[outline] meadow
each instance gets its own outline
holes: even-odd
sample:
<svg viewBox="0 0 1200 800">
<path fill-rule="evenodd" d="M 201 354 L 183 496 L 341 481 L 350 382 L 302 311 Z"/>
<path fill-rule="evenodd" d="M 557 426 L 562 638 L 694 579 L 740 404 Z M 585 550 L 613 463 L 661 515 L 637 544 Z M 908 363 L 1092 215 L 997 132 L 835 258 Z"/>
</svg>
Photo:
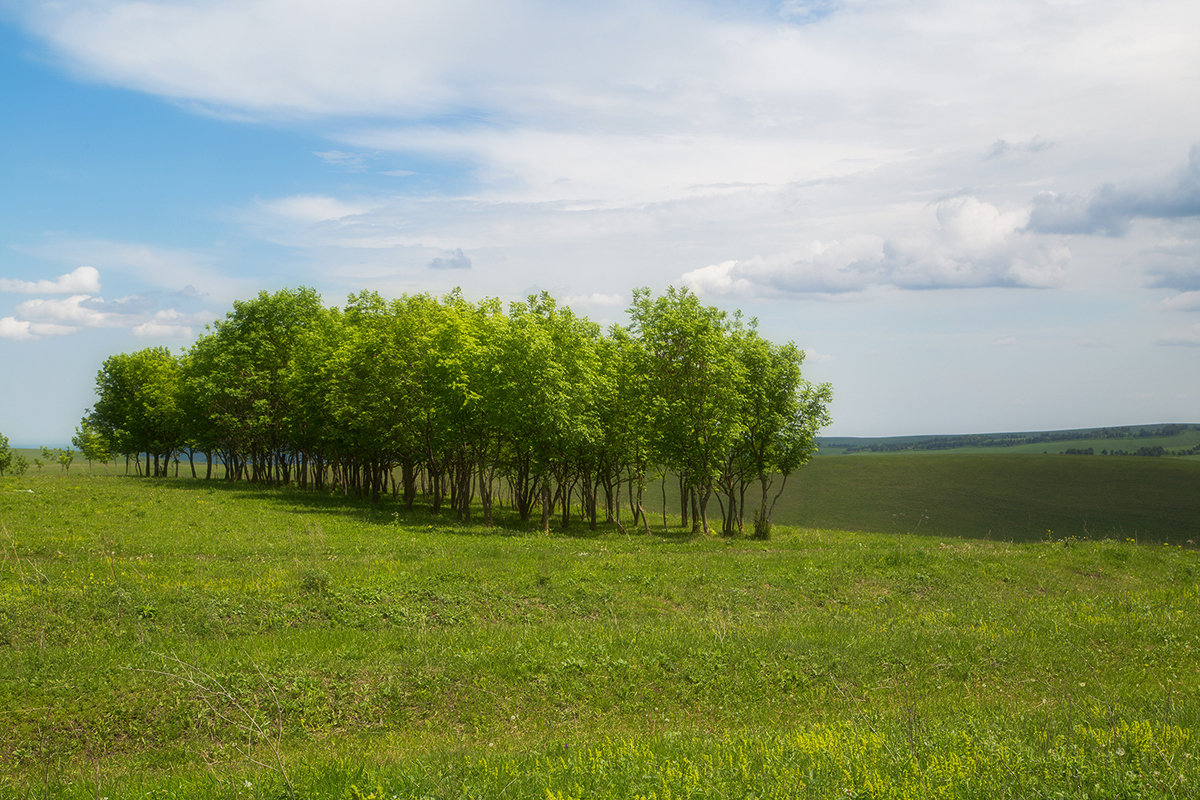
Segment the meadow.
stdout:
<svg viewBox="0 0 1200 800">
<path fill-rule="evenodd" d="M 505 524 L 491 530 L 337 496 L 186 479 L 141 479 L 76 468 L 66 475 L 48 468 L 0 481 L 0 797 L 126 798 L 789 797 L 833 798 L 1194 797 L 1200 774 L 1200 553 L 1185 543 L 1153 544 L 1091 530 L 1096 541 L 1044 530 L 1035 541 L 931 535 L 932 523 L 876 533 L 778 524 L 770 541 L 694 537 L 673 528 L 646 536 L 578 528 L 546 537 Z M 816 504 L 816 460 L 796 481 L 798 503 Z"/>
</svg>

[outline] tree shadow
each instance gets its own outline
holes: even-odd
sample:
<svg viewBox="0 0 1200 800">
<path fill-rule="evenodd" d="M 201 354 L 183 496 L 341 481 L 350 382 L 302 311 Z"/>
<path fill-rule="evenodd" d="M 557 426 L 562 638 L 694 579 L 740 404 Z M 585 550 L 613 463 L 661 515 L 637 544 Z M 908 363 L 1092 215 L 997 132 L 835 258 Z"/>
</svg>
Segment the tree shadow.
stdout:
<svg viewBox="0 0 1200 800">
<path fill-rule="evenodd" d="M 149 485 L 179 491 L 242 497 L 282 506 L 299 515 L 342 516 L 366 524 L 391 527 L 434 528 L 443 533 L 468 536 L 497 536 L 519 538 L 543 537 L 594 540 L 610 536 L 646 537 L 644 529 L 628 527 L 623 535 L 615 522 L 598 522 L 595 529 L 590 528 L 585 518 L 577 515 L 564 530 L 559 516 L 552 517 L 549 534 L 544 532 L 539 514 L 524 522 L 515 510 L 504 507 L 494 508 L 492 526 L 484 525 L 482 507 L 473 505 L 471 520 L 457 520 L 452 513 L 433 513 L 420 495 L 412 509 L 405 508 L 403 502 L 388 495 L 376 500 L 335 491 L 303 489 L 295 485 L 277 486 L 224 480 L 186 477 L 151 478 L 128 476 L 130 480 L 146 481 Z M 650 537 L 669 543 L 687 543 L 699 538 L 689 529 L 664 529 L 651 525 Z"/>
</svg>

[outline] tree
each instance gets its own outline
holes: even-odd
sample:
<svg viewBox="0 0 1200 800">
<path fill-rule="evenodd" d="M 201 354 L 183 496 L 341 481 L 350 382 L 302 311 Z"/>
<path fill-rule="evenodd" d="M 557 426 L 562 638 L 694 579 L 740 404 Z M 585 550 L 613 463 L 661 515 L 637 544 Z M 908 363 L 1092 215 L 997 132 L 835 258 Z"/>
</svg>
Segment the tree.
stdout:
<svg viewBox="0 0 1200 800">
<path fill-rule="evenodd" d="M 776 503 L 781 495 L 791 474 L 802 465 L 808 462 L 817 449 L 816 435 L 820 429 L 832 422 L 827 409 L 832 400 L 832 387 L 827 382 L 817 385 L 805 384 L 800 388 L 796 403 L 782 428 L 774 436 L 771 447 L 775 470 L 782 478 L 778 490 L 768 506 L 765 499 L 770 485 L 765 472 L 760 474 L 763 496 L 759 514 L 755 517 L 755 538 L 769 538 L 773 511 Z"/>
<path fill-rule="evenodd" d="M 21 454 L 17 453 L 10 447 L 8 438 L 0 433 L 0 477 L 4 476 L 6 472 L 12 475 L 18 476 L 24 474 L 28 467 L 28 462 Z"/>
<path fill-rule="evenodd" d="M 804 355 L 794 344 L 776 345 L 760 337 L 753 323 L 735 334 L 733 345 L 742 368 L 739 410 L 742 431 L 731 450 L 721 479 L 726 498 L 724 533 L 744 532 L 745 495 L 749 480 L 757 479 L 761 492 L 760 506 L 754 520 L 755 538 L 769 538 L 771 516 L 779 493 L 769 500 L 769 491 L 777 474 L 783 476 L 780 492 L 792 472 L 809 459 L 816 448 L 815 437 L 819 429 L 829 423 L 828 406 L 832 397 L 828 384 L 813 386 L 802 378 L 801 371 Z"/>
<path fill-rule="evenodd" d="M 179 361 L 165 348 L 158 347 L 127 354 L 114 355 L 106 359 L 97 377 L 96 391 L 97 401 L 87 418 L 89 423 L 115 450 L 128 456 L 145 453 L 147 460 L 147 475 L 151 474 L 151 458 L 155 464 L 153 474 L 165 476 L 170 454 L 181 446 L 183 435 L 183 416 L 180 409 L 181 374 Z"/>
<path fill-rule="evenodd" d="M 647 377 L 650 382 L 655 436 L 653 448 L 661 462 L 680 477 L 682 516 L 686 518 L 689 500 L 693 507 L 692 530 L 709 533 L 707 506 L 727 455 L 742 432 L 739 411 L 742 368 L 730 343 L 741 318 L 730 319 L 723 310 L 702 305 L 697 297 L 686 289 L 669 288 L 666 294 L 654 299 L 646 289 L 636 290 L 630 312 L 632 333 L 640 339 L 647 353 Z"/>
<path fill-rule="evenodd" d="M 234 309 L 189 351 L 188 391 L 196 393 L 195 400 L 224 456 L 228 477 L 267 481 L 288 481 L 291 469 L 296 421 L 287 378 L 297 347 L 306 340 L 304 334 L 318 324 L 324 312 L 320 298 L 314 289 L 303 288 L 270 293 L 263 291 L 254 300 L 234 302 Z"/>
<path fill-rule="evenodd" d="M 10 447 L 8 438 L 4 434 L 0 434 L 0 477 L 2 477 L 6 471 L 10 470 L 13 464 L 16 455 Z"/>
<path fill-rule="evenodd" d="M 107 465 L 111 458 L 111 447 L 104 437 L 93 425 L 86 416 L 76 428 L 72 441 L 73 445 L 80 450 L 84 457 L 89 463 L 89 468 L 93 462 L 99 461 Z"/>
<path fill-rule="evenodd" d="M 91 460 L 115 452 L 146 455 L 147 474 L 165 474 L 167 464 L 186 448 L 190 457 L 198 449 L 224 463 L 227 478 L 338 489 L 379 500 L 390 490 L 412 507 L 419 482 L 436 514 L 447 501 L 460 521 L 469 519 L 477 497 L 489 526 L 493 520 L 493 492 L 507 486 L 513 507 L 525 522 L 540 504 L 544 529 L 557 508 L 565 529 L 577 507 L 595 527 L 602 498 L 606 518 L 623 530 L 622 498 L 625 488 L 634 524 L 650 530 L 642 502 L 648 473 L 679 478 L 682 523 L 709 532 L 708 501 L 716 494 L 727 535 L 744 531 L 747 487 L 757 480 L 763 494 L 754 529 L 765 536 L 775 500 L 767 500 L 776 475 L 786 476 L 811 455 L 816 430 L 827 421 L 828 387 L 812 387 L 800 378 L 801 353 L 792 345 L 777 347 L 759 336 L 753 324 L 704 304 L 686 289 L 671 288 L 662 297 L 635 290 L 628 328 L 614 326 L 605 337 L 598 326 L 543 293 L 503 308 L 497 299 L 468 303 L 458 289 L 442 298 L 416 294 L 389 302 L 373 291 L 349 296 L 346 307 L 326 309 L 313 289 L 261 293 L 235 307 L 177 358 L 161 347 L 108 358 L 97 377 L 97 400 L 72 440 Z"/>
<path fill-rule="evenodd" d="M 517 510 L 523 520 L 527 520 L 540 495 L 543 530 L 548 531 L 553 506 L 562 504 L 562 526 L 569 525 L 572 492 L 580 480 L 581 454 L 593 444 L 598 431 L 593 402 L 598 326 L 573 314 L 568 307 L 560 307 L 546 292 L 509 306 L 509 319 L 496 349 L 495 384 L 499 406 L 505 409 L 502 422 Z"/>
</svg>

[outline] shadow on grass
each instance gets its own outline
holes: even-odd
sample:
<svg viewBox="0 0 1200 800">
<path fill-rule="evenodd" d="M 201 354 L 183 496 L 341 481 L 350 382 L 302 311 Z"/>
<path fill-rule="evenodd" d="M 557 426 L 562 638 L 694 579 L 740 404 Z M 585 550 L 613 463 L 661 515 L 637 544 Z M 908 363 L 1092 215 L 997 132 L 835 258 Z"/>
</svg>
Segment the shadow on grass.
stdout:
<svg viewBox="0 0 1200 800">
<path fill-rule="evenodd" d="M 439 532 L 473 536 L 498 536 L 528 538 L 543 536 L 540 514 L 524 522 L 513 509 L 498 507 L 493 510 L 493 526 L 484 525 L 482 507 L 473 505 L 471 520 L 456 520 L 452 512 L 433 513 L 420 496 L 412 509 L 406 509 L 402 502 L 388 495 L 376 501 L 336 491 L 302 489 L 294 485 L 276 486 L 190 477 L 147 478 L 130 476 L 130 480 L 145 481 L 148 485 L 180 491 L 250 498 L 285 506 L 293 513 L 348 517 L 362 523 L 384 526 L 435 527 Z M 621 534 L 615 522 L 598 522 L 595 529 L 589 528 L 586 519 L 574 515 L 566 530 L 561 527 L 561 516 L 551 517 L 550 536 L 586 540 Z M 688 529 L 650 526 L 650 537 L 669 543 L 687 543 L 699 537 Z M 626 526 L 627 536 L 646 536 L 644 529 Z"/>
</svg>

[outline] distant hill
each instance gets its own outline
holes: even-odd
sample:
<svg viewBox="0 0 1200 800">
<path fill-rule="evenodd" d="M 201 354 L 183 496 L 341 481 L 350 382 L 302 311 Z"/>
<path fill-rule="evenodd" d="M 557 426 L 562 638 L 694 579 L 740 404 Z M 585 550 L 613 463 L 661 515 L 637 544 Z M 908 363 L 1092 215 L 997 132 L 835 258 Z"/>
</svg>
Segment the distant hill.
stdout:
<svg viewBox="0 0 1200 800">
<path fill-rule="evenodd" d="M 821 455 L 850 455 L 858 453 L 899 453 L 944 452 L 979 453 L 987 452 L 1030 453 L 1054 453 L 1076 455 L 1118 455 L 1200 457 L 1200 424 L 1188 423 L 1161 424 L 1050 431 L 884 437 L 818 437 Z"/>
</svg>

